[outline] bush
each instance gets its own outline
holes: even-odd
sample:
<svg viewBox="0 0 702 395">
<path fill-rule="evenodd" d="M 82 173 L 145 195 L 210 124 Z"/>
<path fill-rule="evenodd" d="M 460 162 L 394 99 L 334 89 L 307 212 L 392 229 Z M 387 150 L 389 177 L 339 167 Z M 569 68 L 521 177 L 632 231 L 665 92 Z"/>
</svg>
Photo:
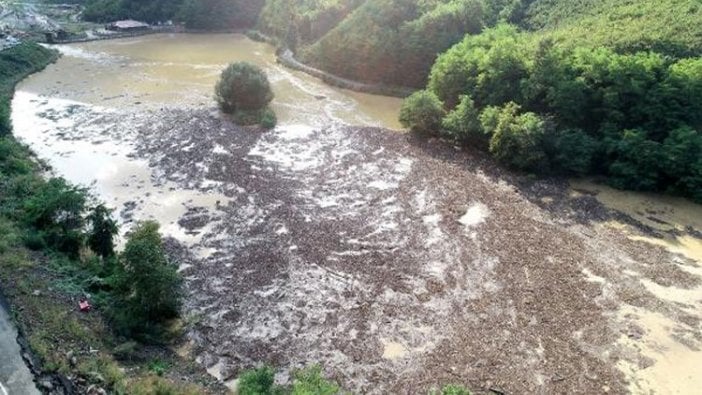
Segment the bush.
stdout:
<svg viewBox="0 0 702 395">
<path fill-rule="evenodd" d="M 168 261 L 163 246 L 158 224 L 150 221 L 139 224 L 129 236 L 124 251 L 121 255 L 114 274 L 111 279 L 114 295 L 110 312 L 117 330 L 127 335 L 152 337 L 161 335 L 164 322 L 178 316 L 182 295 L 182 279 L 175 266 Z"/>
<path fill-rule="evenodd" d="M 613 186 L 621 189 L 644 190 L 656 190 L 660 179 L 661 167 L 663 161 L 661 144 L 648 139 L 645 130 L 624 130 L 621 135 L 607 140 L 608 152 L 613 159 L 609 168 L 610 177 L 608 181 Z"/>
<path fill-rule="evenodd" d="M 243 111 L 248 112 L 264 110 L 273 99 L 273 94 L 266 74 L 258 67 L 249 63 L 244 62 L 232 63 L 223 71 L 217 84 L 215 90 L 216 99 L 222 111 L 226 113 L 232 114 L 238 111 Z"/>
<path fill-rule="evenodd" d="M 48 182 L 40 184 L 34 195 L 27 199 L 24 205 L 24 218 L 27 223 L 40 233 L 48 246 L 74 257 L 78 256 L 83 240 L 83 231 L 84 223 L 83 214 L 85 210 L 86 198 L 86 190 L 69 185 L 63 178 L 52 178 Z"/>
<path fill-rule="evenodd" d="M 268 129 L 272 129 L 276 126 L 277 122 L 277 118 L 274 112 L 269 108 L 265 110 L 261 118 L 260 125 L 265 128 Z"/>
<path fill-rule="evenodd" d="M 292 389 L 292 395 L 332 395 L 340 393 L 340 388 L 338 384 L 322 377 L 322 369 L 318 364 L 295 372 Z"/>
<path fill-rule="evenodd" d="M 478 144 L 485 144 L 486 138 L 484 131 L 479 118 L 479 113 L 475 107 L 472 99 L 466 95 L 462 95 L 458 106 L 443 119 L 442 124 L 445 134 L 455 140 L 467 143 Z"/>
<path fill-rule="evenodd" d="M 274 393 L 274 370 L 268 366 L 264 366 L 259 368 L 245 371 L 239 376 L 238 387 L 238 395 L 268 395 Z"/>
<path fill-rule="evenodd" d="M 442 119 L 444 115 L 443 105 L 435 94 L 425 90 L 416 92 L 405 99 L 401 107 L 399 119 L 402 125 L 415 133 L 431 135 L 439 133 L 441 126 Z"/>
<path fill-rule="evenodd" d="M 491 131 L 491 136 L 489 151 L 501 162 L 516 169 L 530 171 L 543 170 L 547 163 L 547 157 L 543 147 L 543 143 L 546 130 L 546 122 L 536 114 L 532 113 L 517 114 L 520 108 L 515 103 L 509 103 L 501 110 L 496 128 Z M 487 130 L 491 125 L 485 125 Z"/>
<path fill-rule="evenodd" d="M 580 129 L 568 129 L 559 132 L 555 138 L 554 149 L 555 153 L 552 162 L 553 167 L 568 173 L 579 175 L 585 175 L 591 171 L 593 157 L 599 146 L 598 142 Z"/>
</svg>

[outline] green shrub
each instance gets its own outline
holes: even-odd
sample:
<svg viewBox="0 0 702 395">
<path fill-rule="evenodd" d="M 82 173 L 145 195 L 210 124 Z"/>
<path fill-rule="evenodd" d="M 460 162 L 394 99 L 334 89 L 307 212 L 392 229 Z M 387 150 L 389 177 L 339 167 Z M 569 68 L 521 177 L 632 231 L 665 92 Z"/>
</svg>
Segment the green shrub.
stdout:
<svg viewBox="0 0 702 395">
<path fill-rule="evenodd" d="M 110 281 L 114 291 L 110 314 L 117 330 L 122 333 L 133 336 L 158 337 L 163 333 L 164 325 L 167 320 L 177 317 L 182 300 L 182 279 L 177 271 L 177 267 L 169 262 L 165 253 L 158 223 L 148 221 L 139 224 L 129 236 L 125 248 L 118 261 L 115 273 Z"/>
<path fill-rule="evenodd" d="M 479 113 L 475 107 L 471 98 L 466 95 L 462 95 L 458 106 L 444 117 L 442 124 L 445 134 L 455 140 L 467 143 L 483 145 L 487 140 L 480 120 Z"/>
<path fill-rule="evenodd" d="M 552 160 L 553 167 L 561 170 L 567 173 L 579 175 L 587 174 L 591 171 L 593 157 L 599 146 L 597 141 L 581 130 L 577 129 L 568 129 L 558 132 L 555 138 L 555 154 Z"/>
<path fill-rule="evenodd" d="M 238 111 L 259 111 L 264 110 L 273 99 L 273 94 L 266 74 L 258 67 L 249 63 L 243 62 L 237 62 L 229 65 L 222 73 L 215 89 L 215 97 L 222 111 L 226 113 L 232 114 Z"/>
<path fill-rule="evenodd" d="M 340 393 L 340 388 L 338 384 L 326 379 L 322 375 L 322 369 L 318 364 L 295 372 L 292 388 L 292 395 L 334 395 Z"/>
<path fill-rule="evenodd" d="M 434 135 L 440 133 L 442 119 L 444 115 L 443 105 L 436 95 L 430 91 L 422 90 L 414 93 L 406 99 L 404 101 L 401 108 L 399 118 L 401 124 L 412 132 L 420 134 Z"/>
<path fill-rule="evenodd" d="M 491 131 L 491 136 L 489 150 L 499 161 L 511 167 L 521 170 L 530 171 L 543 170 L 547 165 L 547 157 L 543 147 L 546 130 L 546 122 L 536 114 L 530 113 L 518 114 L 519 106 L 513 103 L 508 103 L 501 111 L 498 122 L 495 129 Z M 485 125 L 487 129 L 490 125 Z"/>
<path fill-rule="evenodd" d="M 43 239 L 48 246 L 73 257 L 77 257 L 83 242 L 83 232 L 84 223 L 83 214 L 85 210 L 86 198 L 85 190 L 71 185 L 61 178 L 54 178 L 39 185 L 33 196 L 27 199 L 24 204 L 24 220 L 38 232 L 42 234 Z"/>
<path fill-rule="evenodd" d="M 149 362 L 148 366 L 148 370 L 158 376 L 162 376 L 168 371 L 169 367 L 168 363 L 165 362 L 158 359 L 156 359 Z"/>
<path fill-rule="evenodd" d="M 662 169 L 666 176 L 678 180 L 671 188 L 675 191 L 692 197 L 697 200 L 702 199 L 702 134 L 695 130 L 689 127 L 683 127 L 672 131 L 669 135 L 663 142 L 661 149 L 663 158 Z"/>
<path fill-rule="evenodd" d="M 259 368 L 248 370 L 239 375 L 238 388 L 238 395 L 269 395 L 275 393 L 274 378 L 275 372 L 270 366 L 263 366 Z"/>
<path fill-rule="evenodd" d="M 608 153 L 613 159 L 609 167 L 609 183 L 617 188 L 639 190 L 655 190 L 660 179 L 661 167 L 663 163 L 661 144 L 648 139 L 646 131 L 634 129 L 622 131 L 619 137 L 607 139 Z"/>
<path fill-rule="evenodd" d="M 269 108 L 265 110 L 264 111 L 262 118 L 261 116 L 260 125 L 263 127 L 267 129 L 272 129 L 276 126 L 277 122 L 277 118 L 274 112 Z"/>
</svg>

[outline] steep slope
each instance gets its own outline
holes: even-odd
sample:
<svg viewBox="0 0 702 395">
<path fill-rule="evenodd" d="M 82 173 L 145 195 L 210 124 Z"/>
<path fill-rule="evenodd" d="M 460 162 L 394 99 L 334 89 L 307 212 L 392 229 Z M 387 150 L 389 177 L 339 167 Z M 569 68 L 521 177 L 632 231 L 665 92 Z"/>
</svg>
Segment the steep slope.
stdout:
<svg viewBox="0 0 702 395">
<path fill-rule="evenodd" d="M 492 2 L 491 7 L 481 0 L 431 0 L 418 2 L 410 0 L 368 0 L 327 34 L 301 53 L 304 60 L 326 70 L 344 77 L 369 82 L 418 87 L 424 84 L 429 69 L 437 54 L 443 52 L 467 34 L 479 33 L 485 25 L 492 25 L 504 7 L 500 2 Z"/>
</svg>

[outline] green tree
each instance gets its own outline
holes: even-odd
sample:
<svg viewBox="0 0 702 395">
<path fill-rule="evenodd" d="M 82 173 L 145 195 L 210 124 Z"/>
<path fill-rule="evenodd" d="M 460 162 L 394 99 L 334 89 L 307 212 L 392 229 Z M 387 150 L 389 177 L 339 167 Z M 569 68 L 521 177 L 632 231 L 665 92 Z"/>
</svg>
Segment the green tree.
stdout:
<svg viewBox="0 0 702 395">
<path fill-rule="evenodd" d="M 672 191 L 684 194 L 692 197 L 698 201 L 702 196 L 702 133 L 699 132 L 689 127 L 682 127 L 672 131 L 664 141 L 662 147 L 662 166 L 667 178 L 675 181 L 670 187 Z"/>
<path fill-rule="evenodd" d="M 403 102 L 400 112 L 399 119 L 402 125 L 415 133 L 431 135 L 440 133 L 442 119 L 445 113 L 441 102 L 435 94 L 429 91 L 423 90 L 414 93 Z"/>
<path fill-rule="evenodd" d="M 125 248 L 121 255 L 111 281 L 114 291 L 114 301 L 111 307 L 111 314 L 117 330 L 128 335 L 141 336 L 151 336 L 158 335 L 163 323 L 169 319 L 177 317 L 182 300 L 182 280 L 175 265 L 169 262 L 166 256 L 158 224 L 150 220 L 139 224 L 129 235 Z"/>
<path fill-rule="evenodd" d="M 258 67 L 252 64 L 245 62 L 232 63 L 223 71 L 217 84 L 215 90 L 216 99 L 222 111 L 230 114 L 239 111 L 259 111 L 266 108 L 273 98 L 273 94 L 266 74 Z"/>
<path fill-rule="evenodd" d="M 91 211 L 87 218 L 90 225 L 87 242 L 92 251 L 104 258 L 108 258 L 114 256 L 114 239 L 118 232 L 118 227 L 116 222 L 111 218 L 111 210 L 107 209 L 103 204 L 99 204 Z"/>
<path fill-rule="evenodd" d="M 83 243 L 83 235 L 84 221 L 83 214 L 85 210 L 86 190 L 71 185 L 61 178 L 53 178 L 45 183 L 39 184 L 35 192 L 24 204 L 24 218 L 26 222 L 39 232 L 40 236 L 48 246 L 76 258 Z"/>
<path fill-rule="evenodd" d="M 490 105 L 503 105 L 506 101 L 520 101 L 520 87 L 528 75 L 528 56 L 529 42 L 519 35 L 515 27 L 500 24 L 497 28 L 487 29 L 481 35 L 469 36 L 438 58 L 430 74 L 428 89 L 435 93 L 450 110 L 458 104 L 461 95 L 469 94 L 478 108 Z"/>
<path fill-rule="evenodd" d="M 660 143 L 648 139 L 646 131 L 638 129 L 623 130 L 618 137 L 606 139 L 608 154 L 613 158 L 609 167 L 609 183 L 618 188 L 625 189 L 654 191 L 658 189 L 661 173 L 661 166 L 663 162 L 662 147 Z"/>
<path fill-rule="evenodd" d="M 491 133 L 489 149 L 496 159 L 509 166 L 520 170 L 533 171 L 540 171 L 547 168 L 547 157 L 543 146 L 546 133 L 546 123 L 543 118 L 533 113 L 518 114 L 520 107 L 514 103 L 509 103 L 502 108 L 495 128 Z M 492 126 L 485 124 L 486 128 Z"/>
<path fill-rule="evenodd" d="M 453 139 L 459 141 L 467 143 L 475 144 L 482 146 L 486 143 L 487 139 L 480 120 L 480 115 L 474 104 L 473 100 L 468 95 L 462 95 L 458 106 L 444 117 L 442 124 L 445 133 Z"/>
<path fill-rule="evenodd" d="M 571 174 L 582 175 L 588 174 L 592 168 L 592 163 L 593 157 L 599 146 L 598 142 L 583 131 L 579 129 L 567 129 L 558 132 L 555 137 L 555 152 L 552 161 L 552 167 Z"/>
</svg>

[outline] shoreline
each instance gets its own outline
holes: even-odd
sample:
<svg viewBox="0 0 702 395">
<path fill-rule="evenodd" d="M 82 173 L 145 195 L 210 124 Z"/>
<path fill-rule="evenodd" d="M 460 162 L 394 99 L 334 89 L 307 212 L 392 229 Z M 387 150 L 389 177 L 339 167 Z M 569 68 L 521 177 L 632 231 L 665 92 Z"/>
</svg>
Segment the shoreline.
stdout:
<svg viewBox="0 0 702 395">
<path fill-rule="evenodd" d="M 128 38 L 157 34 L 242 34 L 255 41 L 265 42 L 277 48 L 276 53 L 276 62 L 290 69 L 303 72 L 321 80 L 328 85 L 361 93 L 402 98 L 409 96 L 415 89 L 407 87 L 391 86 L 380 84 L 371 84 L 338 76 L 304 63 L 296 58 L 293 52 L 288 47 L 281 47 L 277 40 L 264 34 L 257 30 L 239 29 L 211 30 L 187 29 L 176 26 L 144 31 L 103 36 L 88 37 L 64 40 L 54 40 L 50 42 L 46 40 L 41 40 L 41 44 L 59 45 Z"/>
</svg>

